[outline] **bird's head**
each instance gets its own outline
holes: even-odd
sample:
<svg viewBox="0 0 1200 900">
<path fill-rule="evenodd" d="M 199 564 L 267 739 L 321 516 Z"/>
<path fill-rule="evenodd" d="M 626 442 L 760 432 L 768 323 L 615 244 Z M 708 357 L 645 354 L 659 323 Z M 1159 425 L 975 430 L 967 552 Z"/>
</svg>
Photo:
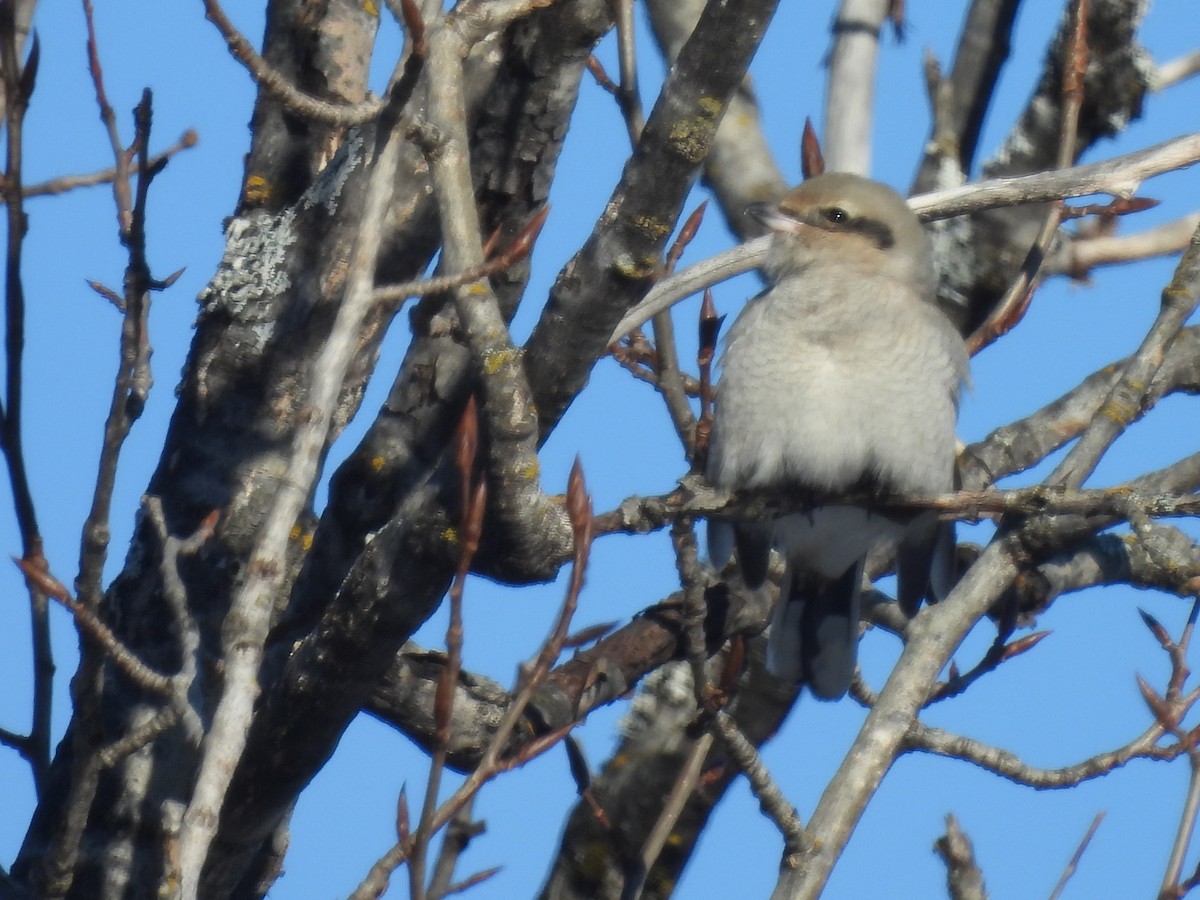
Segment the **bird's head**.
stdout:
<svg viewBox="0 0 1200 900">
<path fill-rule="evenodd" d="M 902 197 L 886 185 L 850 173 L 830 173 L 811 178 L 786 193 L 777 203 L 753 203 L 746 212 L 768 227 L 775 236 L 763 270 L 773 284 L 793 275 L 799 275 L 814 266 L 842 266 L 893 277 L 918 289 L 922 296 L 933 298 L 935 283 L 930 239 Z"/>
</svg>

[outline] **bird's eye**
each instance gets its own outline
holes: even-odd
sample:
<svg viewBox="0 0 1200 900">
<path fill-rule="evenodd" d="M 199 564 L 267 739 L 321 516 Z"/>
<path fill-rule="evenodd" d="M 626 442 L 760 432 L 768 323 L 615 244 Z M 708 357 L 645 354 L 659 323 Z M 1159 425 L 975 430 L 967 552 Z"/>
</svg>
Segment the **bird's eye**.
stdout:
<svg viewBox="0 0 1200 900">
<path fill-rule="evenodd" d="M 845 209 L 838 207 L 829 207 L 822 210 L 822 215 L 828 222 L 839 225 L 844 224 L 850 219 L 849 213 Z"/>
</svg>

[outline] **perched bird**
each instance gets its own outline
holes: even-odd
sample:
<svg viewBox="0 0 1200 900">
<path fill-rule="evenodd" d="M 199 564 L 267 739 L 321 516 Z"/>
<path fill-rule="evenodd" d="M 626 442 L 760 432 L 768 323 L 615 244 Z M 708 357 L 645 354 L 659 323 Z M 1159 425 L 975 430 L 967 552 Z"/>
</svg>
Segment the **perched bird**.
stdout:
<svg viewBox="0 0 1200 900">
<path fill-rule="evenodd" d="M 852 174 L 832 173 L 810 178 L 774 204 L 756 204 L 747 211 L 774 232 L 763 272 L 770 286 L 747 304 L 726 336 L 707 469 L 708 480 L 723 488 L 836 494 L 866 489 L 881 495 L 952 490 L 958 398 L 969 367 L 961 335 L 936 305 L 931 246 L 925 231 L 902 198 L 887 186 Z M 940 598 L 953 586 L 953 524 L 939 524 L 934 513 L 887 516 L 855 506 L 829 505 L 763 523 L 709 523 L 709 558 L 721 569 L 735 547 L 743 579 L 752 590 L 763 585 L 772 546 L 784 556 L 785 571 L 768 641 L 768 667 L 777 675 L 806 684 L 817 698 L 836 699 L 848 690 L 856 663 L 862 573 L 868 552 L 883 540 L 897 547 L 900 604 L 911 616 L 925 597 Z"/>
</svg>

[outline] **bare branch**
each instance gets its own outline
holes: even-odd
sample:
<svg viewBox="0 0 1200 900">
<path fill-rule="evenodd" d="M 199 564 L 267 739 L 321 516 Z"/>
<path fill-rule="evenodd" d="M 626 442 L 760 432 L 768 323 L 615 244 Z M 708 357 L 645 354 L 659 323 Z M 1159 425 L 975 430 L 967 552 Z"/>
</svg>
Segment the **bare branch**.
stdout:
<svg viewBox="0 0 1200 900">
<path fill-rule="evenodd" d="M 1159 92 L 1193 76 L 1200 72 L 1200 48 L 1171 60 L 1156 67 L 1151 77 L 1150 83 L 1152 91 Z"/>
<path fill-rule="evenodd" d="M 1144 180 L 1155 175 L 1190 166 L 1200 160 L 1200 133 L 1193 133 L 1150 148 L 1105 161 L 1056 171 L 1009 178 L 1001 178 L 939 191 L 912 198 L 909 204 L 925 221 L 950 217 L 1002 206 L 1058 200 L 1097 193 L 1107 193 L 1117 197 L 1132 197 Z M 672 278 L 660 282 L 636 305 L 625 314 L 610 337 L 610 343 L 616 342 L 658 312 L 707 287 L 758 267 L 766 255 L 770 237 L 762 237 L 750 241 L 687 268 Z"/>
<path fill-rule="evenodd" d="M 345 127 L 363 124 L 376 118 L 385 108 L 386 100 L 374 99 L 355 104 L 339 104 L 326 101 L 298 89 L 281 73 L 268 64 L 234 25 L 216 0 L 203 0 L 206 16 L 216 27 L 226 42 L 232 56 L 244 65 L 257 84 L 288 109 L 297 115 L 330 125 Z"/>
<path fill-rule="evenodd" d="M 1120 378 L 1078 442 L 1050 476 L 1049 482 L 1075 487 L 1083 483 L 1092 472 L 1103 453 L 1140 412 L 1146 391 L 1162 363 L 1165 351 L 1200 302 L 1200 227 L 1192 236 L 1190 246 L 1181 259 L 1170 284 L 1164 288 L 1160 313 L 1136 352 L 1126 365 Z"/>
<path fill-rule="evenodd" d="M 954 814 L 946 814 L 946 833 L 935 841 L 934 849 L 946 865 L 948 893 L 951 900 L 984 900 L 987 896 L 982 873 L 975 857 L 973 844 L 968 836 L 961 829 Z"/>
<path fill-rule="evenodd" d="M 180 839 L 180 865 L 183 900 L 195 900 L 200 887 L 200 876 L 233 773 L 243 748 L 259 689 L 259 670 L 276 595 L 286 567 L 282 565 L 290 535 L 310 492 L 346 372 L 357 347 L 362 322 L 373 305 L 374 274 L 393 190 L 402 136 L 397 126 L 382 138 L 373 169 L 346 282 L 345 294 L 327 340 L 314 363 L 306 414 L 298 420 L 287 470 L 251 554 L 246 578 L 231 603 L 229 615 L 241 627 L 228 629 L 223 649 L 225 666 L 224 690 L 213 717 L 194 793 L 185 814 Z"/>
<path fill-rule="evenodd" d="M 866 175 L 870 173 L 871 128 L 876 74 L 881 26 L 889 11 L 889 0 L 841 0 L 832 28 L 833 43 L 829 58 L 829 75 L 827 82 L 824 156 L 828 171 L 843 171 Z"/>
<path fill-rule="evenodd" d="M 1106 812 L 1100 811 L 1093 819 L 1089 827 L 1055 887 L 1050 896 L 1050 900 L 1058 900 L 1067 883 L 1075 872 L 1082 857 L 1104 818 Z"/>
</svg>

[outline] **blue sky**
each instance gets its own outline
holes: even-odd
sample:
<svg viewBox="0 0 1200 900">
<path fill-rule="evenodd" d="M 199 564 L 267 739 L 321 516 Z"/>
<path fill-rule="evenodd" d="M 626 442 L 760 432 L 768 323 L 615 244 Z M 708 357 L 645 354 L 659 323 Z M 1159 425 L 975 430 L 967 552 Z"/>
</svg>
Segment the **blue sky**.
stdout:
<svg viewBox="0 0 1200 900">
<path fill-rule="evenodd" d="M 930 848 L 952 811 L 972 837 L 994 898 L 1047 895 L 1097 810 L 1109 812 L 1066 896 L 1148 896 L 1157 888 L 1186 788 L 1187 766 L 1140 763 L 1074 791 L 1036 793 L 956 762 L 908 756 L 897 764 L 855 835 L 830 884 L 828 897 L 925 897 L 942 893 L 943 869 Z M 212 274 L 223 248 L 222 223 L 236 200 L 253 88 L 197 4 L 128 0 L 96 10 L 108 92 L 128 137 L 131 109 L 147 84 L 155 91 L 154 148 L 163 148 L 194 127 L 201 143 L 174 160 L 152 189 L 148 226 L 150 261 L 159 277 L 186 265 L 179 283 L 154 299 L 151 327 L 156 385 L 147 409 L 126 446 L 114 510 L 109 578 L 120 569 L 138 502 L 161 448 L 196 310 L 194 298 Z M 51 567 L 68 584 L 74 575 L 117 358 L 119 316 L 84 284 L 85 277 L 119 286 L 124 264 L 109 190 L 103 187 L 30 201 L 25 270 L 28 305 L 26 451 Z M 1143 606 L 1178 634 L 1188 607 L 1176 597 L 1108 588 L 1064 598 L 1037 623 L 1054 634 L 1037 649 L 928 715 L 926 721 L 1013 749 L 1035 765 L 1062 765 L 1126 742 L 1149 724 L 1133 673 L 1164 683 L 1166 661 L 1135 612 Z M 1093 370 L 1134 350 L 1154 314 L 1174 261 L 1154 261 L 1096 274 L 1086 288 L 1055 279 L 1040 291 L 1024 324 L 973 362 L 974 388 L 964 401 L 959 433 L 967 443 L 1053 399 Z M 297 806 L 286 873 L 273 898 L 344 896 L 392 841 L 396 793 L 405 782 L 415 809 L 425 779 L 426 759 L 390 730 L 362 716 Z M 628 495 L 666 491 L 683 471 L 682 455 L 657 395 L 605 360 L 544 451 L 546 489 L 564 487 L 571 460 L 579 453 L 599 511 Z M 66 0 L 43 0 L 37 21 L 43 56 L 27 127 L 27 183 L 111 165 L 87 73 L 81 6 Z M 471 896 L 496 899 L 531 895 L 540 883 L 575 791 L 560 751 L 485 788 L 475 810 L 489 825 L 464 858 L 461 874 L 499 864 L 505 870 Z M 534 257 L 534 279 L 513 330 L 524 340 L 553 277 L 590 230 L 619 177 L 629 144 L 612 99 L 587 79 L 552 197 L 554 208 Z M 798 142 L 805 115 L 820 123 L 831 3 L 784 3 L 753 67 L 769 139 L 790 180 L 799 180 Z M 904 191 L 911 179 L 929 126 L 920 62 L 927 45 L 948 65 L 959 26 L 958 4 L 910 4 L 907 42 L 884 41 L 872 174 Z M 773 884 L 781 842 L 741 783 L 721 806 L 679 891 L 679 897 L 764 896 Z M 473 579 L 466 596 L 466 666 L 505 682 L 541 642 L 561 594 L 560 585 L 516 591 Z M 577 624 L 627 617 L 677 587 L 665 535 L 606 538 L 596 544 Z M 854 703 L 802 703 L 764 757 L 805 818 L 865 716 Z M 1109 484 L 1195 452 L 1200 434 L 1193 399 L 1171 399 L 1123 437 L 1090 483 Z M 0 567 L 0 726 L 22 732 L 29 722 L 29 647 L 25 591 L 17 572 Z M 993 152 L 1030 91 L 1058 5 L 1026 3 L 1001 88 L 981 141 L 981 157 Z M 1115 155 L 1197 129 L 1196 81 L 1148 99 L 1144 117 L 1119 139 L 1093 149 L 1089 161 Z M 12 862 L 32 809 L 32 782 L 17 754 L 0 749 L 0 863 Z M 1158 63 L 1195 48 L 1194 11 L 1186 0 L 1161 0 L 1148 15 L 1142 40 Z M 1165 203 L 1126 224 L 1139 229 L 1200 208 L 1200 170 L 1156 178 L 1141 191 Z M 54 609 L 56 742 L 68 720 L 67 691 L 77 643 L 67 614 Z M 402 326 L 394 329 L 360 417 L 334 453 L 345 453 L 377 408 L 406 342 Z M 579 732 L 594 768 L 607 757 L 622 708 L 597 712 Z M 862 666 L 870 684 L 881 685 L 898 650 L 887 636 L 872 634 L 864 642 Z M 727 248 L 730 237 L 712 214 L 683 262 Z M 719 311 L 734 313 L 755 284 L 747 277 L 716 290 Z M 229 12 L 251 39 L 261 36 L 261 4 L 229 4 Z M 389 70 L 398 40 L 394 25 L 385 21 L 375 83 Z M 651 105 L 662 70 L 645 41 L 643 101 Z M 969 666 L 993 636 L 980 627 L 957 654 Z M 12 514 L 0 515 L 0 549 L 20 553 Z M 439 647 L 445 620 L 437 615 L 417 638 Z M 696 301 L 678 307 L 681 336 L 691 335 Z M 615 71 L 611 39 L 598 54 Z M 0 489 L 0 510 L 9 508 L 6 479 Z"/>
</svg>

